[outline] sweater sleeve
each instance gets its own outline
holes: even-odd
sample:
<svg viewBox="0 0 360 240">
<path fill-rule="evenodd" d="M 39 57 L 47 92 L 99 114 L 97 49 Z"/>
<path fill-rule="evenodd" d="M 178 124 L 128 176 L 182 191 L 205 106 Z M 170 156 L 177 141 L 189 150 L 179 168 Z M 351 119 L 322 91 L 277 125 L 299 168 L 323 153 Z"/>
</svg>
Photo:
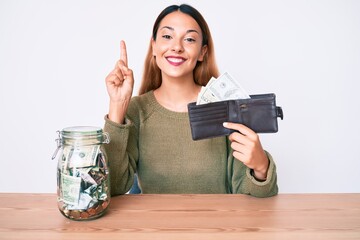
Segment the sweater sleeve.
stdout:
<svg viewBox="0 0 360 240">
<path fill-rule="evenodd" d="M 230 150 L 228 162 L 228 172 L 230 192 L 236 194 L 246 194 L 251 195 L 257 197 L 268 197 L 276 195 L 278 192 L 277 180 L 276 167 L 272 157 L 269 153 L 265 151 L 269 161 L 269 166 L 267 174 L 267 179 L 264 181 L 259 181 L 254 178 L 251 173 L 251 169 L 246 166 L 240 161 L 233 157 L 232 150 Z"/>
<path fill-rule="evenodd" d="M 117 195 L 124 194 L 129 191 L 133 183 L 134 179 L 134 172 L 136 171 L 136 167 L 138 156 L 137 142 L 136 138 L 137 134 L 134 134 L 135 128 L 134 124 L 129 119 L 125 119 L 125 124 L 120 124 L 113 122 L 109 120 L 106 114 L 105 119 L 104 131 L 108 133 L 110 137 L 110 143 L 103 146 L 105 151 L 106 156 L 108 161 L 110 172 L 111 191 L 111 195 Z"/>
</svg>

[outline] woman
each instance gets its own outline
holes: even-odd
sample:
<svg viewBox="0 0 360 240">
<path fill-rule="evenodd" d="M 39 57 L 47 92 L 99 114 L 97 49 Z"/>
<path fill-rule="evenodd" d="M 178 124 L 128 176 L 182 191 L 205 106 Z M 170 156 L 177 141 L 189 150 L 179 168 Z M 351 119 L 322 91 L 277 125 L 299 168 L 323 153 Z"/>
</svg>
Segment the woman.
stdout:
<svg viewBox="0 0 360 240">
<path fill-rule="evenodd" d="M 192 141 L 187 108 L 188 103 L 195 101 L 202 85 L 204 87 L 211 77 L 219 76 L 214 57 L 214 48 L 210 32 L 206 22 L 198 11 L 191 6 L 183 4 L 179 6 L 173 5 L 164 9 L 155 21 L 139 95 L 132 97 L 134 79 L 132 71 L 128 66 L 125 42 L 121 41 L 121 56 L 114 69 L 106 78 L 106 85 L 110 100 L 109 114 L 105 116 L 104 130 L 110 134 L 111 141 L 105 148 L 110 167 L 111 185 L 112 195 L 124 194 L 131 188 L 136 172 L 142 193 L 233 193 L 248 194 L 259 197 L 273 196 L 278 193 L 275 165 L 270 155 L 262 148 L 258 135 L 244 125 L 232 123 L 224 123 L 224 127 L 239 131 L 228 136 L 198 141 Z"/>
</svg>

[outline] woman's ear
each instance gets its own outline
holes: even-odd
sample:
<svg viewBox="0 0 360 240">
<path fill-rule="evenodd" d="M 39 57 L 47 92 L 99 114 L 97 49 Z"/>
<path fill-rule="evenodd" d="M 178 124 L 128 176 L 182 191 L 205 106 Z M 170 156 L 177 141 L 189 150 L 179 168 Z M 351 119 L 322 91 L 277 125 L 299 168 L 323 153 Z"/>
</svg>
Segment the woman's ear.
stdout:
<svg viewBox="0 0 360 240">
<path fill-rule="evenodd" d="M 208 47 L 209 46 L 206 45 L 202 46 L 200 54 L 198 58 L 198 61 L 201 61 L 199 62 L 203 61 L 205 55 L 206 55 Z"/>
</svg>

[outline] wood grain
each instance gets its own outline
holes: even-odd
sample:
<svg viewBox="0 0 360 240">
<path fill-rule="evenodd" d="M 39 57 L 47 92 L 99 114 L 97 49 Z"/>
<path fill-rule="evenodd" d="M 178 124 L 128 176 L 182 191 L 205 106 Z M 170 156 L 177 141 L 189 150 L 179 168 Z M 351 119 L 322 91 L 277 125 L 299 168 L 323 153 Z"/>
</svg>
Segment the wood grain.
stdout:
<svg viewBox="0 0 360 240">
<path fill-rule="evenodd" d="M 0 193 L 0 239 L 222 239 L 326 239 L 360 239 L 360 194 L 281 194 L 274 197 L 261 199 L 243 195 L 128 195 L 113 197 L 108 212 L 102 217 L 95 220 L 80 222 L 69 220 L 61 215 L 57 207 L 55 194 L 14 194 Z"/>
</svg>

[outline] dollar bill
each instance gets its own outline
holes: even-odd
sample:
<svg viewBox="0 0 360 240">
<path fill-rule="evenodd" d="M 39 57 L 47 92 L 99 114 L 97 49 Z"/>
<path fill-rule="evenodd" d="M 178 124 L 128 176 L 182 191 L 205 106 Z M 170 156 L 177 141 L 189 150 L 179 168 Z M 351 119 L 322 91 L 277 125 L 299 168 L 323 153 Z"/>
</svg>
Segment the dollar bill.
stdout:
<svg viewBox="0 0 360 240">
<path fill-rule="evenodd" d="M 212 78 L 205 87 L 202 87 L 197 99 L 197 104 L 203 104 L 213 102 L 229 100 L 236 99 L 245 99 L 250 97 L 237 80 L 235 80 L 227 71 L 217 78 Z"/>
<path fill-rule="evenodd" d="M 78 204 L 79 199 L 80 195 L 81 179 L 80 177 L 75 177 L 66 175 L 61 173 L 61 182 L 62 188 L 61 197 L 64 202 L 70 204 L 74 205 Z"/>
<path fill-rule="evenodd" d="M 222 99 L 220 99 L 212 93 L 208 86 L 212 85 L 216 78 L 212 77 L 208 83 L 206 87 L 202 87 L 200 92 L 199 92 L 197 100 L 197 104 L 201 104 L 213 102 L 219 101 Z"/>
<path fill-rule="evenodd" d="M 89 145 L 91 146 L 86 146 L 76 147 L 71 149 L 68 156 L 69 162 L 69 168 L 82 168 L 86 167 L 95 166 L 96 164 L 97 157 L 100 147 L 99 145 Z"/>
</svg>

